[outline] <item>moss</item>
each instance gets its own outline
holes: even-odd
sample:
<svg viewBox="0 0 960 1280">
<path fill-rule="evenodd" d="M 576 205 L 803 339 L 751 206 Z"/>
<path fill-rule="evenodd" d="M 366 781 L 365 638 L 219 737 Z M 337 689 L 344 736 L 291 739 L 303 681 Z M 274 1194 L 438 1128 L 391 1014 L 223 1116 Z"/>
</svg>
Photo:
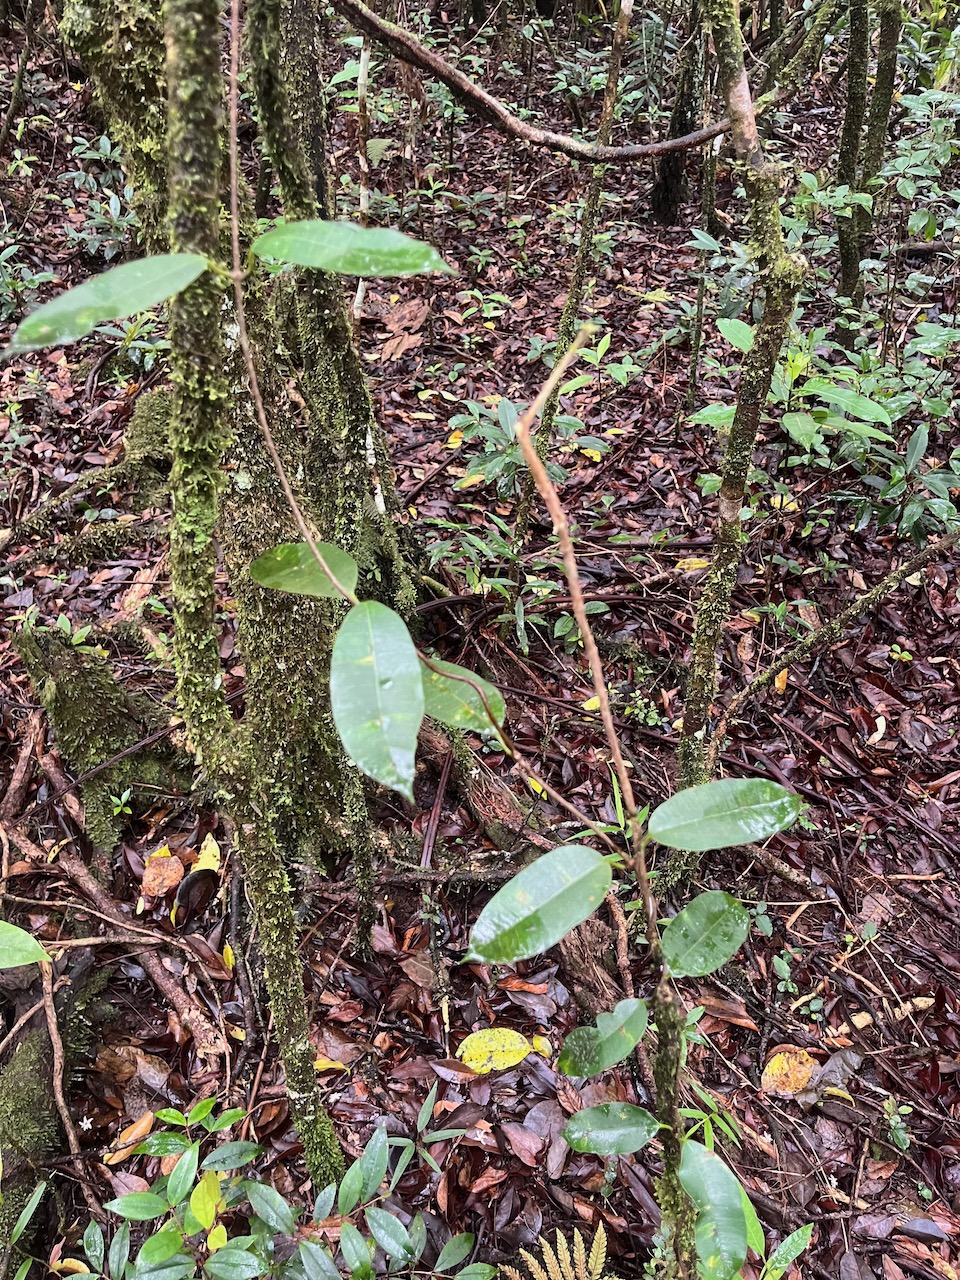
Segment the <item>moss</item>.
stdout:
<svg viewBox="0 0 960 1280">
<path fill-rule="evenodd" d="M 681 1186 L 678 1174 L 684 1137 L 683 1121 L 679 1113 L 679 1082 L 684 1050 L 683 1041 L 685 1018 L 669 978 L 664 977 L 659 984 L 653 998 L 653 1013 L 657 1031 L 657 1046 L 653 1062 L 653 1071 L 656 1088 L 656 1116 L 663 1127 L 661 1131 L 664 1155 L 664 1172 L 656 1181 L 656 1199 L 662 1215 L 662 1229 L 666 1246 L 666 1259 L 661 1275 L 670 1280 L 685 1280 L 696 1273 L 694 1232 L 697 1211 Z"/>
<path fill-rule="evenodd" d="M 39 1170 L 45 1159 L 57 1148 L 58 1122 L 50 1087 L 50 1063 L 49 1043 L 41 1031 L 30 1031 L 23 1037 L 0 1074 L 0 1155 L 3 1167 L 3 1197 L 0 1206 L 0 1254 L 6 1250 L 12 1229 L 40 1178 Z"/>
<path fill-rule="evenodd" d="M 162 41 L 159 0 L 66 0 L 60 30 L 65 43 L 77 54 L 86 71 L 94 78 L 98 100 L 105 114 L 110 135 L 122 148 L 124 165 L 134 191 L 134 205 L 140 220 L 142 242 L 149 253 L 162 252 L 167 241 L 163 223 L 167 202 Z"/>
<path fill-rule="evenodd" d="M 81 653 L 56 631 L 20 632 L 13 641 L 47 714 L 63 757 L 78 776 L 95 769 L 164 725 L 165 717 L 150 701 L 127 695 L 117 682 L 107 662 L 95 653 Z M 96 848 L 110 851 L 116 846 L 119 830 L 110 797 L 141 784 L 169 787 L 178 785 L 177 762 L 137 754 L 101 772 L 83 787 L 87 832 Z"/>
</svg>

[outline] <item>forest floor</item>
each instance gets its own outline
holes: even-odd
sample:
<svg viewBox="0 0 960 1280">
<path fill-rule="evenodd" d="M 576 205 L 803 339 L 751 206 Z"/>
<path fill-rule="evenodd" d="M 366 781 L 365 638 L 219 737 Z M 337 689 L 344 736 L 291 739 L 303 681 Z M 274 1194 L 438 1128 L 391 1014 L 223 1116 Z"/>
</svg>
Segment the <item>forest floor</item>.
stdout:
<svg viewBox="0 0 960 1280">
<path fill-rule="evenodd" d="M 807 800 L 806 819 L 769 846 L 798 876 L 788 883 L 734 850 L 706 861 L 698 884 L 728 889 L 754 908 L 755 925 L 737 962 L 718 976 L 681 984 L 703 1041 L 690 1049 L 688 1103 L 732 1117 L 741 1142 L 721 1141 L 773 1240 L 811 1220 L 813 1275 L 955 1280 L 960 1260 L 960 552 L 911 579 L 836 644 L 744 710 L 721 754 L 724 774 L 776 778 Z M 383 871 L 370 950 L 359 945 L 349 867 L 302 883 L 303 959 L 322 1081 L 346 1152 L 357 1155 L 377 1123 L 408 1137 L 432 1084 L 439 1083 L 433 1125 L 463 1132 L 430 1148 L 443 1173 L 415 1159 L 394 1196 L 398 1207 L 479 1235 L 481 1258 L 506 1261 L 548 1229 L 606 1223 L 613 1272 L 638 1276 L 656 1230 L 655 1148 L 610 1162 L 571 1151 L 559 1135 L 571 1111 L 606 1100 L 644 1101 L 642 1081 L 625 1065 L 577 1089 L 540 1053 L 505 1071 L 475 1075 L 454 1057 L 465 1034 L 494 1025 L 548 1037 L 555 1052 L 589 1006 L 608 1008 L 625 994 L 604 919 L 580 944 L 494 974 L 460 962 L 471 923 L 491 892 L 483 880 L 501 861 L 451 783 L 440 789 L 442 757 L 422 765 L 414 806 L 384 795 L 377 802 L 398 859 Z M 540 352 L 556 335 L 585 175 L 560 156 L 528 153 L 472 120 L 421 125 L 416 174 L 400 161 L 406 110 L 392 64 L 375 57 L 373 134 L 391 142 L 375 173 L 374 217 L 435 242 L 459 275 L 369 286 L 360 337 L 411 532 L 439 554 L 429 572 L 452 592 L 421 603 L 422 636 L 446 659 L 474 664 L 504 691 L 513 738 L 584 811 L 617 822 L 604 743 L 544 516 L 520 559 L 525 609 L 519 620 L 490 581 L 511 576 L 512 461 L 497 480 L 476 479 L 484 446 L 453 419 L 469 400 L 495 411 L 499 397 L 527 402 L 546 375 Z M 125 491 L 92 485 L 41 539 L 6 546 L 0 673 L 3 818 L 47 853 L 43 866 L 7 843 L 3 870 L 9 915 L 49 942 L 81 931 L 110 975 L 104 996 L 116 1009 L 93 1059 L 79 1065 L 67 1091 L 82 1143 L 114 1194 L 147 1188 L 157 1161 L 137 1155 L 105 1166 L 98 1158 L 147 1112 L 183 1106 L 218 1088 L 140 965 L 141 945 L 110 942 L 99 910 L 114 908 L 163 945 L 167 973 L 247 1040 L 232 1038 L 229 1101 L 250 1111 L 246 1132 L 265 1147 L 257 1171 L 295 1199 L 304 1179 L 267 1025 L 254 1019 L 227 959 L 229 890 L 186 902 L 175 926 L 163 893 L 140 904 L 146 859 L 165 844 L 188 870 L 218 815 L 192 809 L 189 797 L 138 792 L 101 902 L 87 902 L 57 870 L 59 848 L 83 849 L 81 789 L 69 783 L 10 635 L 26 615 L 104 646 L 123 685 L 165 703 L 172 673 L 106 637 L 124 620 L 169 633 L 163 538 L 135 536 L 164 513 L 125 514 Z M 686 420 L 690 351 L 685 336 L 702 262 L 690 239 L 698 208 L 686 205 L 680 227 L 659 228 L 648 214 L 649 168 L 607 170 L 600 261 L 583 311 L 606 325 L 612 358 L 641 367 L 624 388 L 606 371 L 563 404 L 607 450 L 569 444 L 556 458 L 570 474 L 562 489 L 640 797 L 653 806 L 673 790 L 683 672 L 716 502 L 696 482 L 719 464 L 715 431 Z M 827 619 L 911 552 L 891 526 L 852 531 L 846 474 L 788 463 L 774 427 L 759 447 L 756 515 L 722 655 L 723 698 L 740 689 L 805 622 Z M 127 234 L 116 156 L 102 146 L 89 89 L 50 44 L 36 51 L 26 79 L 26 128 L 8 147 L 3 242 L 20 246 L 7 262 L 1 340 L 32 301 L 94 273 Z M 116 462 L 137 396 L 165 379 L 162 323 L 150 321 L 126 345 L 108 334 L 0 366 L 6 481 L 2 522 L 10 527 L 88 470 Z M 842 104 L 826 75 L 776 120 L 775 146 L 814 173 L 831 157 Z M 709 293 L 699 406 L 734 396 L 738 358 L 716 330 L 717 290 Z M 130 545 L 105 557 L 64 564 L 60 546 L 79 532 L 126 520 Z M 332 148 L 347 217 L 356 209 L 356 120 L 341 116 Z M 245 671 L 235 647 L 229 583 L 222 581 L 221 650 L 228 690 L 241 702 Z M 822 259 L 806 300 L 807 324 L 829 322 L 832 259 Z M 734 240 L 743 239 L 743 205 L 721 160 L 719 208 Z M 933 274 L 925 307 L 931 319 L 952 313 L 957 284 Z M 911 301 L 893 296 L 888 324 L 894 348 L 913 319 Z M 519 794 L 525 788 L 500 755 L 475 742 L 485 766 Z M 420 864 L 474 871 L 455 885 L 411 874 Z M 531 104 L 561 126 L 562 100 L 544 83 Z M 526 792 L 542 833 L 560 825 L 559 811 Z M 723 306 L 753 285 L 728 265 Z M 638 947 L 630 976 L 642 995 L 652 982 Z M 960 443 L 955 426 L 941 431 L 940 454 Z M 8 92 L 17 42 L 4 53 Z"/>
</svg>

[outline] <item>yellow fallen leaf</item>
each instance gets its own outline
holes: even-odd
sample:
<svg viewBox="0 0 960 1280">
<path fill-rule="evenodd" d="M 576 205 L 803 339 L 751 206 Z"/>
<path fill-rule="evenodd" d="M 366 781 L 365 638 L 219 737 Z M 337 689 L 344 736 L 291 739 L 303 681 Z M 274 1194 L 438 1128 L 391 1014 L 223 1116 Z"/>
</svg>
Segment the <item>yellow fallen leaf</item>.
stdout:
<svg viewBox="0 0 960 1280">
<path fill-rule="evenodd" d="M 531 1043 L 535 1051 L 545 1058 L 550 1059 L 553 1053 L 553 1047 L 551 1041 L 546 1037 L 540 1035 L 536 1035 L 531 1038 Z"/>
<path fill-rule="evenodd" d="M 78 1259 L 70 1258 L 64 1258 L 49 1264 L 49 1269 L 56 1274 L 63 1275 L 73 1275 L 90 1274 L 90 1269 L 84 1262 Z"/>
<path fill-rule="evenodd" d="M 776 692 L 782 694 L 785 690 L 787 686 L 789 678 L 789 669 L 785 668 L 775 677 L 774 684 Z"/>
<path fill-rule="evenodd" d="M 799 509 L 799 505 L 795 499 L 783 494 L 775 494 L 769 498 L 770 506 L 777 510 L 786 511 L 795 511 Z"/>
<path fill-rule="evenodd" d="M 342 1061 L 332 1060 L 322 1055 L 318 1055 L 314 1062 L 314 1068 L 319 1073 L 335 1070 L 347 1070 L 347 1066 Z"/>
<path fill-rule="evenodd" d="M 523 1061 L 536 1048 L 527 1038 L 517 1031 L 505 1028 L 492 1028 L 469 1034 L 457 1049 L 457 1057 L 468 1067 L 479 1074 L 508 1069 Z"/>
<path fill-rule="evenodd" d="M 225 943 L 222 952 L 222 958 L 225 966 L 228 970 L 233 971 L 235 964 L 235 953 L 229 943 Z"/>
<path fill-rule="evenodd" d="M 709 560 L 701 557 L 685 557 L 678 561 L 676 567 L 678 571 L 682 573 L 698 571 L 709 567 Z"/>
<path fill-rule="evenodd" d="M 465 477 L 456 483 L 455 488 L 461 490 L 485 483 L 485 476 L 473 474 Z"/>
<path fill-rule="evenodd" d="M 537 796 L 545 797 L 547 794 L 546 788 L 536 778 L 528 778 L 527 781 L 529 787 Z"/>
<path fill-rule="evenodd" d="M 761 1077 L 761 1087 L 764 1092 L 782 1097 L 792 1097 L 806 1087 L 818 1065 L 815 1059 L 804 1049 L 794 1046 L 785 1046 L 771 1057 L 764 1068 Z"/>
<path fill-rule="evenodd" d="M 205 870 L 216 872 L 220 871 L 221 861 L 221 849 L 212 834 L 208 833 L 201 844 L 197 860 L 191 869 L 193 872 Z"/>
<path fill-rule="evenodd" d="M 602 456 L 600 452 L 591 448 L 582 448 L 580 452 L 595 462 L 599 462 Z"/>
<path fill-rule="evenodd" d="M 459 448 L 463 442 L 463 432 L 459 429 L 455 429 L 449 436 L 446 442 L 446 448 L 451 449 Z"/>
<path fill-rule="evenodd" d="M 595 695 L 594 696 L 584 701 L 581 705 L 583 710 L 588 711 L 594 711 L 600 708 L 600 698 Z"/>
</svg>

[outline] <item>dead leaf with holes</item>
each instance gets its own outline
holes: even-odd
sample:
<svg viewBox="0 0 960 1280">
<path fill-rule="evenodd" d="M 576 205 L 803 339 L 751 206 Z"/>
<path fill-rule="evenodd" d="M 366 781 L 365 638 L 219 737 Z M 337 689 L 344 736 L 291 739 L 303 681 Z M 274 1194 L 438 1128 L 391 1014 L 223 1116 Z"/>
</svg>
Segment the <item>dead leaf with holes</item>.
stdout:
<svg viewBox="0 0 960 1280">
<path fill-rule="evenodd" d="M 781 1045 L 768 1060 L 761 1076 L 761 1087 L 765 1093 L 779 1097 L 792 1098 L 807 1087 L 818 1065 L 816 1060 L 805 1050 L 795 1045 Z"/>
</svg>

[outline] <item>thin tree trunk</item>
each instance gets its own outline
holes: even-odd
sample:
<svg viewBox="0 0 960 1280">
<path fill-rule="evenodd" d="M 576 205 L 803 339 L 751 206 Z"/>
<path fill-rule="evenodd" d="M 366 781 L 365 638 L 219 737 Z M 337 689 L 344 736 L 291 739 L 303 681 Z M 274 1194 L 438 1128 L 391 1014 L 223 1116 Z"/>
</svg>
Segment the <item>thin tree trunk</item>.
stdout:
<svg viewBox="0 0 960 1280">
<path fill-rule="evenodd" d="M 882 167 L 887 140 L 889 120 L 895 89 L 900 35 L 902 27 L 903 12 L 900 0 L 878 0 L 880 20 L 876 77 L 871 98 L 863 151 L 859 190 L 872 196 L 876 194 L 875 183 Z M 866 254 L 866 245 L 874 220 L 874 212 L 857 205 L 854 214 L 856 227 L 858 264 Z M 863 279 L 858 267 L 858 278 L 853 294 L 856 305 L 862 305 L 863 293 Z"/>
<path fill-rule="evenodd" d="M 672 138 L 681 137 L 691 132 L 702 123 L 705 44 L 699 0 L 692 0 L 687 27 L 687 43 L 681 58 L 674 101 L 667 137 Z M 680 206 L 687 195 L 686 170 L 687 156 L 685 152 L 671 152 L 660 159 L 657 179 L 651 191 L 651 209 L 656 220 L 663 225 L 671 226 L 677 223 Z"/>
<path fill-rule="evenodd" d="M 839 185 L 848 187 L 852 193 L 856 191 L 862 132 L 866 111 L 869 53 L 869 0 L 849 0 L 848 54 L 846 80 L 846 106 L 838 155 L 837 180 Z M 860 265 L 858 222 L 853 205 L 849 215 L 839 217 L 837 224 L 841 270 L 840 295 L 852 299 L 859 279 Z"/>
</svg>

